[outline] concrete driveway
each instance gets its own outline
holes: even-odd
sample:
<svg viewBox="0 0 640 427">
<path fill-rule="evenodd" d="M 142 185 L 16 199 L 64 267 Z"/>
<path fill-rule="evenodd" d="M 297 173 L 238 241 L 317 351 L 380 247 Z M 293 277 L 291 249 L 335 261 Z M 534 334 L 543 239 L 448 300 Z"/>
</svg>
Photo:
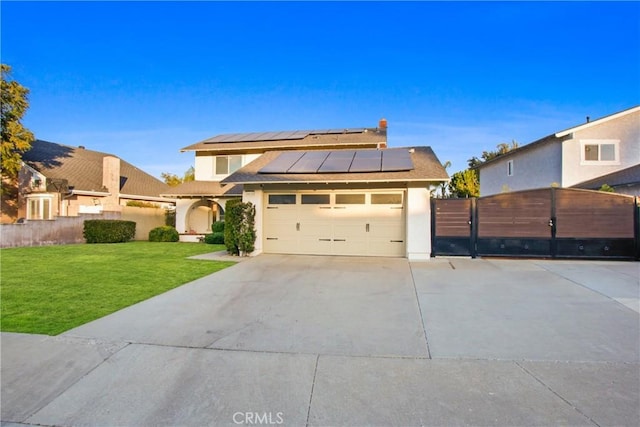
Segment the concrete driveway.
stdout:
<svg viewBox="0 0 640 427">
<path fill-rule="evenodd" d="M 328 425 L 590 425 L 637 426 L 640 422 L 640 263 L 438 258 L 420 264 L 401 259 L 262 255 L 55 337 L 3 333 L 2 338 L 2 426 L 17 423 L 45 425 Z"/>
</svg>

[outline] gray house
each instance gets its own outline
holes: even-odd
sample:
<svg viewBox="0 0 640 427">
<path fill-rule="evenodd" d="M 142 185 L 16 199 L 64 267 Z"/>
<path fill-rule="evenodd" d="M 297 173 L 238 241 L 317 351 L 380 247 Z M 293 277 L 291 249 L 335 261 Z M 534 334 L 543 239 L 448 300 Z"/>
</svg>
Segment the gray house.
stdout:
<svg viewBox="0 0 640 427">
<path fill-rule="evenodd" d="M 550 135 L 502 155 L 478 167 L 480 179 L 480 195 L 485 196 L 506 192 L 548 187 L 553 185 L 578 188 L 597 189 L 604 184 L 611 186 L 620 194 L 640 195 L 640 105 L 635 107 L 600 118 Z"/>
</svg>

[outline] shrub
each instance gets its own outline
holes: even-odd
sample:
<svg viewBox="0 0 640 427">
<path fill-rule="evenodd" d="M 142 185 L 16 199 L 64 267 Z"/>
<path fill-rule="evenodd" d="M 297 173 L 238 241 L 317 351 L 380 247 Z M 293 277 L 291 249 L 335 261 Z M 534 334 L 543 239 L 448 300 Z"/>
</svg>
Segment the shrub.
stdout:
<svg viewBox="0 0 640 427">
<path fill-rule="evenodd" d="M 116 220 L 84 220 L 84 226 L 83 235 L 87 243 L 120 243 L 129 241 L 133 239 L 135 235 L 136 223 L 132 221 Z"/>
<path fill-rule="evenodd" d="M 216 233 L 217 232 L 224 233 L 224 221 L 217 221 L 212 224 L 212 232 Z"/>
<path fill-rule="evenodd" d="M 208 244 L 224 244 L 224 233 L 222 232 L 213 232 L 213 233 L 205 235 L 204 242 Z"/>
<path fill-rule="evenodd" d="M 179 234 L 173 226 L 163 226 L 152 229 L 149 233 L 149 242 L 175 242 L 179 241 Z"/>
<path fill-rule="evenodd" d="M 241 199 L 231 199 L 226 202 L 225 207 L 225 216 L 224 239 L 224 244 L 226 245 L 228 253 L 234 255 L 240 254 L 237 244 L 237 233 L 238 235 L 237 224 L 238 220 L 236 218 L 238 215 L 238 209 L 235 207 L 241 203 Z"/>
<path fill-rule="evenodd" d="M 255 249 L 256 232 L 255 229 L 255 207 L 251 202 L 243 203 L 238 200 L 231 200 L 226 203 L 225 214 L 224 241 L 230 254 L 237 255 L 241 251 L 247 254 L 251 252 Z"/>
<path fill-rule="evenodd" d="M 126 206 L 135 207 L 152 208 L 156 208 L 160 207 L 157 204 L 149 202 L 143 201 L 131 200 L 126 203 Z"/>
</svg>

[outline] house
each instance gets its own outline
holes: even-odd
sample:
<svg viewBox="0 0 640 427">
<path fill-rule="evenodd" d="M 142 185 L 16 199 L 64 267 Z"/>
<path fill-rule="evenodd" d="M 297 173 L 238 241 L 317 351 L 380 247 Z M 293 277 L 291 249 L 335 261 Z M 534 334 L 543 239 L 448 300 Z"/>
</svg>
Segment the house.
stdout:
<svg viewBox="0 0 640 427">
<path fill-rule="evenodd" d="M 32 143 L 32 148 L 23 154 L 23 166 L 18 175 L 19 206 L 17 216 L 30 220 L 47 220 L 59 216 L 76 216 L 83 213 L 100 213 L 104 211 L 120 211 L 129 201 L 147 202 L 161 206 L 173 206 L 172 201 L 159 196 L 169 188 L 166 184 L 116 156 L 79 147 L 73 147 L 46 141 L 37 140 Z"/>
<path fill-rule="evenodd" d="M 221 185 L 220 181 L 265 153 L 274 150 L 325 149 L 386 148 L 386 127 L 372 128 L 342 129 L 299 131 L 262 132 L 227 134 L 220 135 L 204 140 L 181 149 L 182 152 L 195 152 L 195 180 L 173 187 L 162 195 L 176 200 L 176 228 L 181 233 L 201 235 L 211 232 L 212 222 L 224 220 L 224 208 L 227 200 L 242 197 L 242 185 Z"/>
<path fill-rule="evenodd" d="M 619 193 L 640 196 L 640 105 L 632 108 L 581 124 L 553 134 L 511 151 L 479 166 L 480 188 L 480 195 L 485 196 L 505 192 L 548 187 L 553 185 L 578 188 L 598 189 L 604 184 L 611 186 Z"/>
<path fill-rule="evenodd" d="M 182 197 L 177 203 L 177 224 L 189 228 L 200 215 L 194 213 L 199 207 L 217 205 L 211 212 L 219 217 L 224 207 L 223 200 L 241 195 L 242 199 L 255 205 L 257 237 L 254 254 L 269 253 L 325 255 L 389 256 L 406 257 L 413 260 L 428 259 L 431 253 L 430 222 L 430 188 L 448 180 L 449 176 L 430 147 L 387 148 L 387 127 L 384 118 L 376 128 L 341 129 L 317 131 L 298 131 L 221 135 L 183 149 L 196 151 L 196 182 L 179 187 L 171 196 Z"/>
</svg>

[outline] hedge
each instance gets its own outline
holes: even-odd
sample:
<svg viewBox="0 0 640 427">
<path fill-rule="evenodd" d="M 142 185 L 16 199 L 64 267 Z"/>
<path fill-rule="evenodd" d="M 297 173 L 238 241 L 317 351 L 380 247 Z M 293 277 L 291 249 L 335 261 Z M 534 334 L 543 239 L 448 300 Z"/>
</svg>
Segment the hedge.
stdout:
<svg viewBox="0 0 640 427">
<path fill-rule="evenodd" d="M 84 226 L 83 235 L 87 243 L 120 243 L 130 241 L 135 237 L 136 223 L 132 221 L 116 220 L 84 220 Z"/>
<path fill-rule="evenodd" d="M 166 226 L 157 227 L 153 229 L 149 232 L 149 242 L 175 242 L 179 241 L 179 233 L 173 226 Z"/>
<path fill-rule="evenodd" d="M 208 244 L 224 244 L 224 233 L 222 232 L 213 232 L 213 233 L 205 235 L 204 242 Z"/>
<path fill-rule="evenodd" d="M 224 221 L 217 221 L 212 224 L 212 232 L 214 233 L 219 232 L 223 233 L 224 231 L 225 224 Z"/>
</svg>

